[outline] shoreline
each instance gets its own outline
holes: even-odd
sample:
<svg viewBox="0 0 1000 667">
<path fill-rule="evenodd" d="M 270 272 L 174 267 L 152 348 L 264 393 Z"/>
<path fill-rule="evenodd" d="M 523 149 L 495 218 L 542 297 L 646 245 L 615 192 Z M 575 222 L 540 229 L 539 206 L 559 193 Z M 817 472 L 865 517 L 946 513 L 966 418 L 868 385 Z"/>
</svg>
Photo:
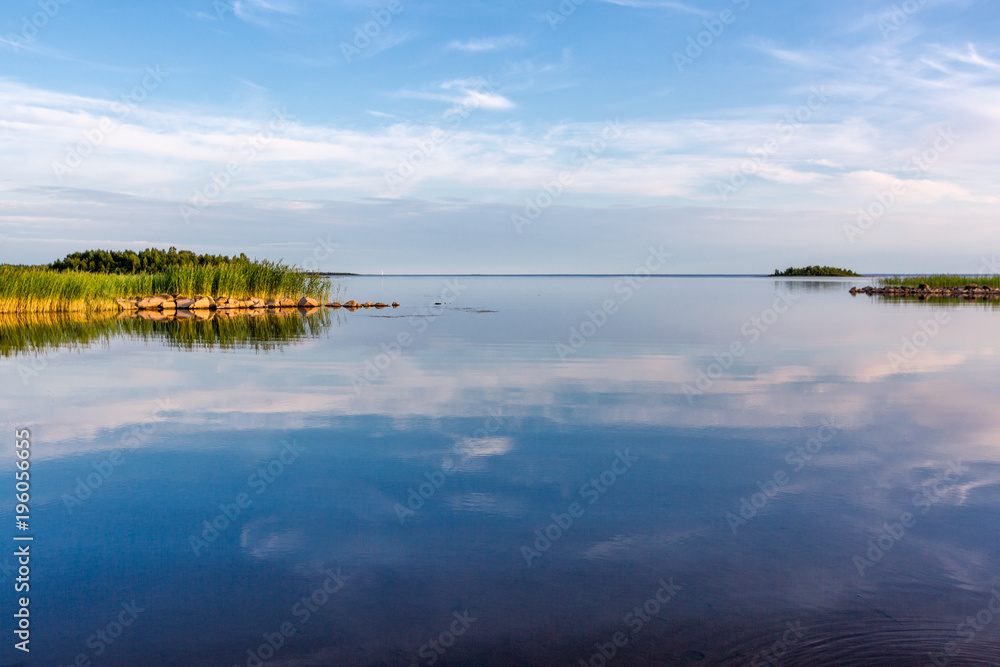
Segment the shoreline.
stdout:
<svg viewBox="0 0 1000 667">
<path fill-rule="evenodd" d="M 144 297 L 121 298 L 114 301 L 120 311 L 169 313 L 174 312 L 258 312 L 295 309 L 308 310 L 323 308 L 342 308 L 353 311 L 363 308 L 398 308 L 400 304 L 396 301 L 391 304 L 367 302 L 362 303 L 352 300 L 342 303 L 334 301 L 325 302 L 308 296 L 302 296 L 297 299 L 288 297 L 265 299 L 261 297 L 242 299 L 196 295 L 190 297 L 183 295 L 160 294 Z"/>
<path fill-rule="evenodd" d="M 853 296 L 864 294 L 870 296 L 897 297 L 911 297 L 925 300 L 931 298 L 975 300 L 981 299 L 1000 299 L 1000 287 L 994 288 L 971 283 L 964 286 L 948 287 L 931 287 L 923 283 L 915 287 L 911 286 L 893 286 L 877 287 L 869 286 L 862 288 L 852 287 L 849 293 Z"/>
</svg>

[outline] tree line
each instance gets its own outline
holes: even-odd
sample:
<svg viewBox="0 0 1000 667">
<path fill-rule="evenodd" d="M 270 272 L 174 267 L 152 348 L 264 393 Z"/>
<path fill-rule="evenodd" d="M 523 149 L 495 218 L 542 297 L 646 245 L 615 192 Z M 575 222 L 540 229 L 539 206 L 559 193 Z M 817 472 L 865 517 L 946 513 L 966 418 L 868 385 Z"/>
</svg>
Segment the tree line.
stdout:
<svg viewBox="0 0 1000 667">
<path fill-rule="evenodd" d="M 240 262 L 250 262 L 243 252 L 237 257 L 229 257 L 224 255 L 198 254 L 188 250 L 178 250 L 174 246 L 165 251 L 157 248 L 148 248 L 138 253 L 130 250 L 120 251 L 94 250 L 73 253 L 48 265 L 50 269 L 59 271 L 70 270 L 94 273 L 117 274 L 159 273 L 171 267 L 182 266 L 216 266 Z"/>
</svg>

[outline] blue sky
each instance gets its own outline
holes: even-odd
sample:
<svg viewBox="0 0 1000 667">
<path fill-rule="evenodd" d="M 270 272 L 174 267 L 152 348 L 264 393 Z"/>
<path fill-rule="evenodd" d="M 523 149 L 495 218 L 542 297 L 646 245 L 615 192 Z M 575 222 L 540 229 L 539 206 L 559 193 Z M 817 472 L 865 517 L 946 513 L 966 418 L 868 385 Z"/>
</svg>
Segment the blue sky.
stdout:
<svg viewBox="0 0 1000 667">
<path fill-rule="evenodd" d="M 7 0 L 0 12 L 0 261 L 47 262 L 73 250 L 175 245 L 200 251 L 242 253 L 325 269 L 367 272 L 629 272 L 642 263 L 652 245 L 673 253 L 671 272 L 763 272 L 793 264 L 831 263 L 866 271 L 992 271 L 1000 244 L 997 172 L 1000 150 L 1000 5 L 986 0 L 808 3 L 780 1 L 536 0 L 499 3 L 402 0 L 184 0 L 166 3 L 77 0 Z"/>
</svg>

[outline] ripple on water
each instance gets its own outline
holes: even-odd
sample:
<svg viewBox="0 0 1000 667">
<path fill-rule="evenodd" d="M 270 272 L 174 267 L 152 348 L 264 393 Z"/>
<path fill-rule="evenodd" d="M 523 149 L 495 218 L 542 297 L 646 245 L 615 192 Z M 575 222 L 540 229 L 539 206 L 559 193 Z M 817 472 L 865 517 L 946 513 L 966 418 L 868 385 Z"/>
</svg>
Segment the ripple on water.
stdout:
<svg viewBox="0 0 1000 667">
<path fill-rule="evenodd" d="M 771 627 L 761 632 L 743 636 L 719 654 L 725 656 L 714 664 L 722 665 L 741 665 L 756 664 L 865 666 L 876 665 L 933 665 L 932 655 L 937 656 L 937 665 L 999 666 L 1000 662 L 1000 641 L 986 629 L 968 641 L 968 633 L 960 636 L 954 623 L 949 624 L 923 618 L 871 618 L 859 614 L 821 620 L 803 620 L 800 629 L 805 629 L 800 639 L 796 639 L 794 633 L 788 633 L 789 644 L 782 644 L 782 634 Z M 949 643 L 954 643 L 950 658 L 945 652 Z M 775 662 L 769 662 L 763 651 L 767 651 Z"/>
</svg>

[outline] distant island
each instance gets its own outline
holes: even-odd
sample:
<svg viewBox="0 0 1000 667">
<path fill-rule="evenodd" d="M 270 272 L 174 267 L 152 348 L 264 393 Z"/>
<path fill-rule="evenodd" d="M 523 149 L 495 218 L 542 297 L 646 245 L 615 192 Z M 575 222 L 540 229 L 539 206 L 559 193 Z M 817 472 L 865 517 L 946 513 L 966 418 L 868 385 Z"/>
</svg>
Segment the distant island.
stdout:
<svg viewBox="0 0 1000 667">
<path fill-rule="evenodd" d="M 770 277 L 863 277 L 859 274 L 850 270 L 840 268 L 825 266 L 806 266 L 808 267 L 798 268 L 790 267 L 784 271 L 776 270 Z"/>
</svg>

